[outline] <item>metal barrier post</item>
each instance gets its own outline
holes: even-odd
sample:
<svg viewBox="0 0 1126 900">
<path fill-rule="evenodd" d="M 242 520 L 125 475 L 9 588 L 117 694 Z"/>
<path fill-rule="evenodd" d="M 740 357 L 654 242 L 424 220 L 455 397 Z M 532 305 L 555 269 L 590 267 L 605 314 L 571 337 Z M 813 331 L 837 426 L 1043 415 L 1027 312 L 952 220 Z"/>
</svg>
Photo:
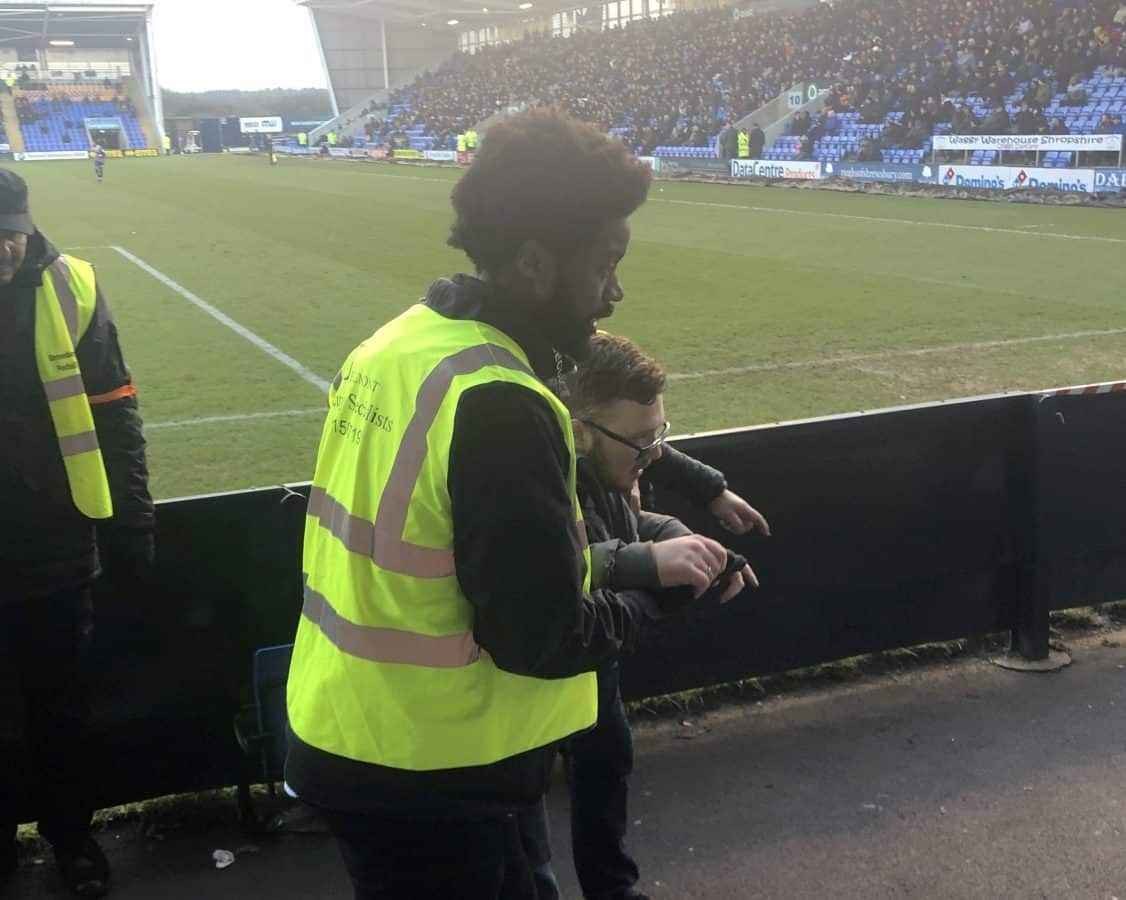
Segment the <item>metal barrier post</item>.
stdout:
<svg viewBox="0 0 1126 900">
<path fill-rule="evenodd" d="M 1039 425 L 1046 411 L 1043 404 L 1054 404 L 1055 398 L 1050 394 L 1032 394 L 1027 399 L 1027 424 L 1024 437 L 1025 454 L 1016 464 L 1020 469 L 1017 479 L 1020 495 L 1014 513 L 1018 519 L 1017 532 L 1021 546 L 1022 562 L 1018 579 L 1018 597 L 1010 639 L 1010 651 L 1007 656 L 996 658 L 992 661 L 1002 667 L 1023 671 L 1055 671 L 1069 664 L 1071 660 L 1068 654 L 1050 650 L 1051 579 L 1050 575 L 1051 553 L 1043 527 L 1043 512 L 1040 497 L 1043 482 L 1047 475 L 1043 467 L 1039 435 Z"/>
</svg>

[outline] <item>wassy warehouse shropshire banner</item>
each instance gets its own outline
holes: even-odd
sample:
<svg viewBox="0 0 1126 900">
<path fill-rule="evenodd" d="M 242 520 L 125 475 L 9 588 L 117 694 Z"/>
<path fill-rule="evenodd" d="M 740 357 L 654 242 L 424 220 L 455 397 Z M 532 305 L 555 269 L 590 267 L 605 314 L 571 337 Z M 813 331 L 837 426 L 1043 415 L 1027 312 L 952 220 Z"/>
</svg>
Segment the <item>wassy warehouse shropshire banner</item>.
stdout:
<svg viewBox="0 0 1126 900">
<path fill-rule="evenodd" d="M 1097 135 L 937 135 L 932 138 L 934 150 L 972 151 L 979 150 L 1020 151 L 1036 152 L 1043 151 L 1115 152 L 1121 151 L 1123 134 L 1101 134 Z"/>
</svg>

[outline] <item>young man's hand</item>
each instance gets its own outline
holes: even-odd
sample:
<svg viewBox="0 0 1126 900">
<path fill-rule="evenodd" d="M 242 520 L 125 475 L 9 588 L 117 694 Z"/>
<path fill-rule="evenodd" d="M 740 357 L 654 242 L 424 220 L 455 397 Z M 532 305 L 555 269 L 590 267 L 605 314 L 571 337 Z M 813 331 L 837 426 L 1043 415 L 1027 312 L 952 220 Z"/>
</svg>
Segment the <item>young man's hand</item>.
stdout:
<svg viewBox="0 0 1126 900">
<path fill-rule="evenodd" d="M 720 598 L 719 603 L 726 603 L 747 587 L 759 588 L 757 577 L 749 565 L 745 566 L 732 574 L 726 588 Z"/>
<path fill-rule="evenodd" d="M 756 529 L 766 536 L 770 535 L 769 525 L 764 516 L 738 495 L 728 489 L 708 504 L 708 509 L 725 529 L 735 534 L 743 534 Z"/>
<path fill-rule="evenodd" d="M 663 588 L 683 586 L 692 587 L 693 597 L 698 597 L 706 591 L 722 573 L 727 563 L 727 551 L 720 543 L 700 535 L 689 535 L 669 540 L 652 543 L 653 554 L 656 562 L 658 577 Z"/>
<path fill-rule="evenodd" d="M 640 516 L 641 512 L 641 495 L 639 479 L 635 479 L 631 487 L 628 499 L 629 504 L 631 509 L 636 516 Z"/>
</svg>

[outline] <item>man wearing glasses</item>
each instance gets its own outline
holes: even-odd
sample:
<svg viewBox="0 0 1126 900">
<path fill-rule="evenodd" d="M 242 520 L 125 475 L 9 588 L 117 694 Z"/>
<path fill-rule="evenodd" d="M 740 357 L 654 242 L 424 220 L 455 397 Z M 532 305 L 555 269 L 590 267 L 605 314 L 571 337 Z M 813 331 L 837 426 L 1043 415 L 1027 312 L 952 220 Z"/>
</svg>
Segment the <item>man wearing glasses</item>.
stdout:
<svg viewBox="0 0 1126 900">
<path fill-rule="evenodd" d="M 662 457 L 670 427 L 663 405 L 665 374 L 659 364 L 627 338 L 601 333 L 592 338 L 590 354 L 565 381 L 562 390 L 572 415 L 578 461 L 578 492 L 591 549 L 591 586 L 620 594 L 630 607 L 645 609 L 654 620 L 678 611 L 706 593 L 724 603 L 758 580 L 745 563 L 725 577 L 718 560 L 733 558 L 715 541 L 693 533 L 675 518 L 640 511 L 631 504 L 630 494 L 647 468 Z M 632 739 L 620 692 L 617 658 L 598 668 L 598 718 L 594 728 L 567 741 L 570 770 L 572 841 L 577 875 L 587 900 L 645 900 L 635 888 L 640 872 L 623 845 L 627 822 L 627 780 L 632 768 Z M 548 861 L 545 819 L 541 809 L 539 816 L 522 819 L 523 836 L 536 871 L 539 900 L 553 900 L 558 896 Z M 674 476 L 693 480 L 691 468 L 699 464 L 682 454 L 662 483 Z M 680 483 L 679 487 L 697 495 L 704 486 Z M 709 469 L 707 480 L 723 476 Z"/>
</svg>

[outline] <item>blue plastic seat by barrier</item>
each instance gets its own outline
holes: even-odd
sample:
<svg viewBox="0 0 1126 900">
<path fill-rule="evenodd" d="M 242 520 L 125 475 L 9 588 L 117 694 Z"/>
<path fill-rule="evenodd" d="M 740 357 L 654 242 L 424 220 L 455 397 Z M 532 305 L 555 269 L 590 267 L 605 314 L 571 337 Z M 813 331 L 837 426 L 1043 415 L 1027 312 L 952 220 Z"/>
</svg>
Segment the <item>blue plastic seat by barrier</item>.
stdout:
<svg viewBox="0 0 1126 900">
<path fill-rule="evenodd" d="M 257 765 L 245 767 L 238 786 L 239 806 L 245 825 L 257 826 L 249 789 L 252 780 L 266 782 L 273 797 L 274 783 L 284 778 L 284 765 L 287 747 L 286 686 L 293 648 L 293 643 L 258 649 L 254 654 L 252 664 L 252 683 L 253 703 L 242 710 L 235 720 L 235 735 L 247 761 L 253 759 Z"/>
</svg>

